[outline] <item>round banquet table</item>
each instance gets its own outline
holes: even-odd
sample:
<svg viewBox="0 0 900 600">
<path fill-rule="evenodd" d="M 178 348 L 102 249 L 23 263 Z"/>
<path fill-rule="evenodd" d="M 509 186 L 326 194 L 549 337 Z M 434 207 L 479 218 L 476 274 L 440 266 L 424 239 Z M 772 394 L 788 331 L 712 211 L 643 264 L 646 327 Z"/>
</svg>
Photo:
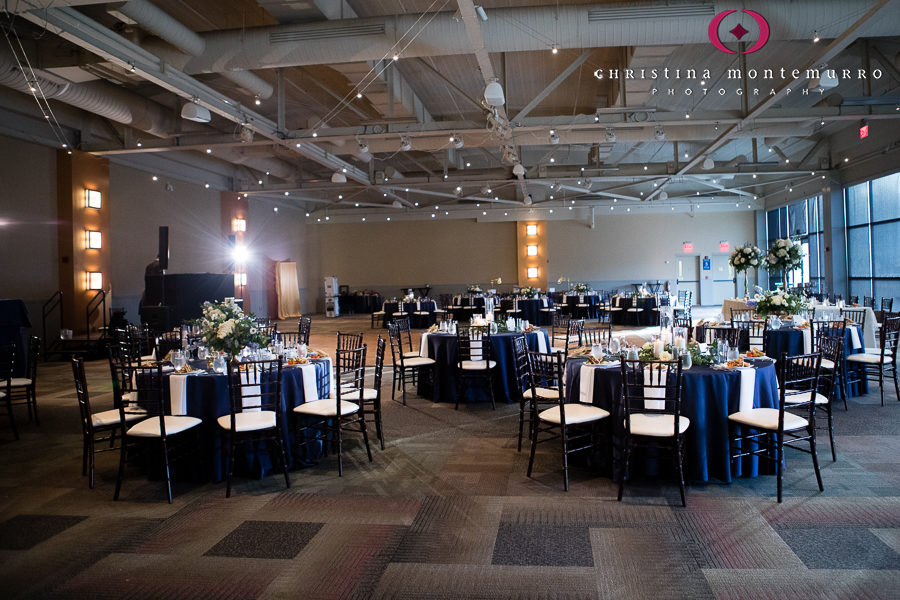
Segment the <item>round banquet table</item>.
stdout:
<svg viewBox="0 0 900 600">
<path fill-rule="evenodd" d="M 518 299 L 517 305 L 520 312 L 517 316 L 528 321 L 532 324 L 543 326 L 553 325 L 552 312 L 542 312 L 542 308 L 553 308 L 554 306 L 552 299 L 546 298 L 532 298 L 530 299 Z"/>
<path fill-rule="evenodd" d="M 565 297 L 565 302 L 569 315 L 575 316 L 579 316 L 578 304 L 587 304 L 587 318 L 596 318 L 598 313 L 601 297 L 595 294 L 574 295 L 570 294 Z"/>
<path fill-rule="evenodd" d="M 736 370 L 720 370 L 696 365 L 683 373 L 682 414 L 691 420 L 686 434 L 684 468 L 686 480 L 707 482 L 713 477 L 728 483 L 735 477 L 745 476 L 752 477 L 760 473 L 758 457 L 749 456 L 733 463 L 731 457 L 728 415 L 740 409 L 741 373 Z M 621 371 L 619 365 L 604 367 L 594 367 L 594 383 L 591 395 L 592 403 L 612 413 L 612 431 L 613 480 L 620 481 L 624 438 L 624 415 L 621 403 Z M 753 408 L 777 408 L 779 400 L 774 362 L 769 359 L 756 360 Z M 585 362 L 584 358 L 570 356 L 566 366 L 566 402 L 577 402 L 580 395 L 581 369 Z M 646 472 L 656 471 L 657 462 L 646 449 L 636 448 L 631 467 L 633 473 L 642 467 Z M 670 472 L 671 459 L 667 455 L 663 460 L 663 472 Z"/>
<path fill-rule="evenodd" d="M 434 324 L 436 319 L 435 315 L 436 305 L 435 301 L 402 302 L 403 311 L 410 320 L 410 328 L 421 329 L 427 328 Z M 385 302 L 383 305 L 384 314 L 383 323 L 383 327 L 386 328 L 393 318 L 393 315 L 398 312 L 400 303 L 396 302 Z M 416 315 L 415 312 L 427 312 L 427 315 Z"/>
<path fill-rule="evenodd" d="M 789 356 L 809 353 L 812 349 L 807 347 L 803 330 L 789 327 L 775 330 L 767 329 L 766 336 L 766 355 L 778 360 L 784 352 Z M 862 333 L 859 327 L 855 325 L 857 332 L 857 338 L 860 342 L 859 347 L 854 348 L 853 337 L 849 325 L 844 331 L 844 355 L 842 361 L 841 368 L 844 373 L 851 371 L 860 381 L 846 386 L 845 393 L 849 396 L 858 396 L 868 393 L 867 381 L 863 376 L 860 380 L 857 370 L 858 366 L 852 362 L 848 363 L 845 358 L 850 354 L 863 353 L 865 349 L 862 345 Z"/>
<path fill-rule="evenodd" d="M 428 356 L 435 360 L 431 381 L 426 377 L 418 377 L 418 395 L 432 399 L 435 402 L 456 403 L 457 335 L 436 333 L 427 335 L 426 341 Z M 493 347 L 492 360 L 497 362 L 492 379 L 495 402 L 519 402 L 521 397 L 521 391 L 516 388 L 513 348 L 513 338 L 520 333 L 499 333 L 490 335 Z M 526 340 L 529 350 L 540 351 L 539 336 L 543 337 L 545 352 L 550 348 L 549 337 L 545 330 L 526 333 Z M 490 396 L 487 390 L 474 386 L 467 391 L 466 402 L 490 402 Z"/>
<path fill-rule="evenodd" d="M 613 299 L 613 303 L 618 302 L 617 306 L 623 310 L 611 312 L 611 323 L 617 325 L 633 325 L 648 326 L 659 325 L 659 311 L 652 310 L 657 307 L 657 302 L 655 296 L 637 298 L 629 297 L 621 297 Z M 631 313 L 627 311 L 634 306 L 641 307 L 644 311 L 637 313 Z"/>
<path fill-rule="evenodd" d="M 226 448 L 222 431 L 215 419 L 230 413 L 230 404 L 227 375 L 218 373 L 185 375 L 185 414 L 203 420 L 200 429 L 199 455 L 200 464 L 211 469 L 208 474 L 215 481 L 223 481 Z M 296 366 L 286 366 L 282 368 L 281 387 L 282 406 L 280 410 L 282 422 L 286 428 L 287 445 L 285 449 L 290 469 L 304 461 L 316 460 L 320 449 L 314 445 L 304 446 L 305 456 L 297 456 L 295 452 L 292 412 L 292 408 L 306 401 L 304 390 L 304 370 Z M 261 478 L 278 465 L 278 459 L 270 456 L 266 443 L 244 444 L 240 452 L 235 453 L 235 472 Z M 330 396 L 331 359 L 309 361 L 315 366 L 316 386 L 319 400 Z M 170 381 L 173 371 L 163 371 L 163 384 L 167 398 L 166 407 L 172 407 Z M 205 364 L 193 361 L 193 368 L 204 368 Z"/>
</svg>

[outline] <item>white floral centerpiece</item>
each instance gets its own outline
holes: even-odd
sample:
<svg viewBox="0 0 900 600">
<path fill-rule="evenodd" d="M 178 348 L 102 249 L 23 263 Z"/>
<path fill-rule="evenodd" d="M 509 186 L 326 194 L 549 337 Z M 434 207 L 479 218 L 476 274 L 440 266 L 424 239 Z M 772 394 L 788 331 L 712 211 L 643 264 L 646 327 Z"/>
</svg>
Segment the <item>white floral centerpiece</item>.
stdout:
<svg viewBox="0 0 900 600">
<path fill-rule="evenodd" d="M 796 243 L 789 239 L 778 239 L 770 245 L 766 259 L 766 263 L 767 269 L 771 272 L 781 271 L 782 275 L 782 281 L 786 286 L 786 276 L 788 271 L 800 268 L 802 265 L 803 251 L 800 242 Z"/>
<path fill-rule="evenodd" d="M 761 316 L 776 315 L 795 315 L 807 309 L 806 299 L 800 295 L 790 294 L 780 289 L 772 291 L 766 291 L 761 294 L 756 294 L 756 313 Z"/>
<path fill-rule="evenodd" d="M 477 284 L 471 284 L 467 289 L 467 293 L 470 294 L 479 294 L 483 293 L 483 291 L 481 287 Z"/>
<path fill-rule="evenodd" d="M 527 298 L 533 298 L 537 293 L 536 288 L 529 286 L 519 287 L 519 294 Z"/>
<path fill-rule="evenodd" d="M 748 244 L 736 246 L 733 250 L 729 259 L 729 264 L 735 271 L 735 273 L 744 273 L 745 294 L 749 294 L 748 279 L 748 271 L 752 268 L 759 268 L 763 261 L 762 252 L 760 248 L 754 245 L 747 243 Z"/>
<path fill-rule="evenodd" d="M 572 285 L 571 289 L 574 293 L 579 294 L 585 294 L 591 291 L 590 286 L 585 283 L 576 283 Z"/>
<path fill-rule="evenodd" d="M 203 343 L 213 350 L 227 352 L 236 357 L 245 346 L 262 346 L 268 343 L 268 339 L 259 328 L 255 317 L 251 314 L 244 314 L 241 308 L 231 297 L 220 303 L 204 302 L 202 310 L 202 317 L 196 322 L 200 326 Z"/>
</svg>

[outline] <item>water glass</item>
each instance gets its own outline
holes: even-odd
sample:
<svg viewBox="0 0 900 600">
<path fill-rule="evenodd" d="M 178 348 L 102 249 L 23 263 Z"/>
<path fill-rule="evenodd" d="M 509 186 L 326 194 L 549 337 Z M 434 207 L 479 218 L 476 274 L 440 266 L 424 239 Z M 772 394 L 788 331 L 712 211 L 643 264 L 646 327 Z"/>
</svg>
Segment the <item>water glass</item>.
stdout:
<svg viewBox="0 0 900 600">
<path fill-rule="evenodd" d="M 197 351 L 197 358 L 200 360 L 206 360 L 208 356 L 208 349 L 204 346 L 200 345 L 202 346 L 198 346 Z"/>
<path fill-rule="evenodd" d="M 298 354 L 299 358 L 306 358 L 308 353 L 308 350 L 306 344 L 305 344 L 300 343 L 298 347 Z"/>
<path fill-rule="evenodd" d="M 600 344 L 592 344 L 590 355 L 595 359 L 600 360 L 603 355 L 602 348 Z"/>
<path fill-rule="evenodd" d="M 692 356 L 690 351 L 686 351 L 681 355 L 682 366 L 683 370 L 687 370 L 691 368 L 692 364 Z"/>
<path fill-rule="evenodd" d="M 179 350 L 175 350 L 172 354 L 172 363 L 175 369 L 179 371 L 185 367 L 186 361 L 185 356 L 183 352 Z"/>
<path fill-rule="evenodd" d="M 729 347 L 727 340 L 723 339 L 719 341 L 718 350 L 718 362 L 722 363 L 728 360 Z"/>
<path fill-rule="evenodd" d="M 611 354 L 617 354 L 621 351 L 621 346 L 620 342 L 618 338 L 611 338 L 609 345 L 609 350 Z"/>
</svg>

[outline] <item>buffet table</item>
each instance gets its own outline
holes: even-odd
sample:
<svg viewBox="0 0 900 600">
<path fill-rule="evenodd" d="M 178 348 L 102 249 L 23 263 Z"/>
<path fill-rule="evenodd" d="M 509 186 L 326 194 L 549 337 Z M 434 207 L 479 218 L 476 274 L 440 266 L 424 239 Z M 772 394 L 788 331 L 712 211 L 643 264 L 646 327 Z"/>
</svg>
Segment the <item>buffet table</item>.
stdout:
<svg viewBox="0 0 900 600">
<path fill-rule="evenodd" d="M 713 478 L 728 482 L 738 476 L 756 476 L 759 472 L 758 457 L 747 457 L 733 464 L 731 458 L 728 415 L 744 408 L 777 408 L 779 400 L 774 362 L 769 359 L 754 361 L 755 367 L 744 369 L 720 370 L 697 365 L 683 372 L 682 415 L 691 420 L 686 435 L 684 468 L 686 480 L 707 481 Z M 566 366 L 566 402 L 576 402 L 580 398 L 611 412 L 612 429 L 613 480 L 618 481 L 621 476 L 624 419 L 621 403 L 621 371 L 618 363 L 607 366 L 588 366 L 582 357 L 570 357 Z M 632 474 L 642 469 L 652 473 L 657 467 L 655 458 L 648 452 L 642 456 L 637 449 L 631 464 Z M 582 389 L 582 367 L 593 370 L 593 383 Z M 666 456 L 661 468 L 668 473 L 672 461 Z"/>
</svg>

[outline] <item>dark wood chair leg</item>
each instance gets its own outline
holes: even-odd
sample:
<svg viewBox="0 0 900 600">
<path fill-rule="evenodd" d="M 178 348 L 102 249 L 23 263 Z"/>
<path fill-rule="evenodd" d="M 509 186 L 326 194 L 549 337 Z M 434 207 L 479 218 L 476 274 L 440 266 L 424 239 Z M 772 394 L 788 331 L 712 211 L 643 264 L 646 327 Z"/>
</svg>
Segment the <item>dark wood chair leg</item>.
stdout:
<svg viewBox="0 0 900 600">
<path fill-rule="evenodd" d="M 164 461 L 164 469 L 166 480 L 168 501 L 171 505 L 173 501 L 171 475 L 169 461 L 168 445 L 165 440 L 162 440 L 162 445 Z"/>
<path fill-rule="evenodd" d="M 121 445 L 120 460 L 114 496 L 114 500 L 118 500 L 124 475 L 124 469 L 127 458 L 127 436 L 123 436 Z"/>
</svg>

